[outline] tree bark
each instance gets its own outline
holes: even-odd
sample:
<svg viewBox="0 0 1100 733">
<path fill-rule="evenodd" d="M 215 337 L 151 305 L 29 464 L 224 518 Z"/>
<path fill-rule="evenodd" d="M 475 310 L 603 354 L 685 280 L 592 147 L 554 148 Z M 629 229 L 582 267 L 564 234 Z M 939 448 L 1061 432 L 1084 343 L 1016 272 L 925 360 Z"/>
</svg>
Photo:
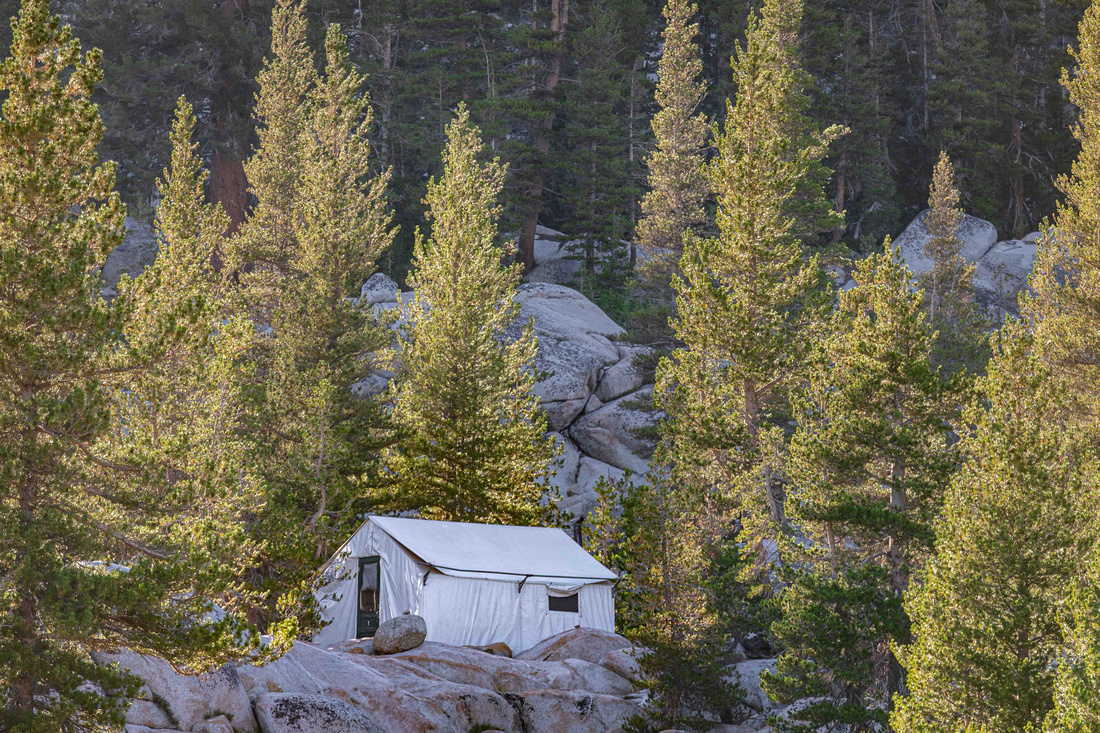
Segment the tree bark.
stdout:
<svg viewBox="0 0 1100 733">
<path fill-rule="evenodd" d="M 28 404 L 27 423 L 22 431 L 20 452 L 24 458 L 22 483 L 19 489 L 19 521 L 24 540 L 32 536 L 31 526 L 34 522 L 37 504 L 37 485 L 36 470 L 31 462 L 36 452 L 37 430 L 32 410 Z M 24 653 L 34 648 L 37 641 L 37 598 L 32 587 L 15 587 L 15 591 L 20 597 L 13 625 L 14 637 Z M 10 685 L 8 693 L 8 710 L 16 716 L 33 713 L 36 679 L 33 670 L 24 667 L 18 671 Z M 20 551 L 16 564 L 26 563 L 29 552 L 25 548 Z M 27 389 L 22 397 L 25 404 L 33 399 L 33 391 Z"/>
<path fill-rule="evenodd" d="M 215 126 L 219 138 L 211 159 L 210 182 L 210 197 L 222 205 L 230 219 L 229 233 L 235 232 L 246 218 L 248 207 L 248 185 L 244 170 L 242 153 L 247 144 L 233 139 L 228 125 L 229 111 L 225 109 L 214 110 Z M 239 13 L 250 4 L 250 0 L 219 0 L 219 7 L 230 23 L 236 22 Z M 217 71 L 223 90 L 223 100 L 235 98 L 231 70 L 223 67 Z M 219 265 L 219 255 L 214 253 L 215 265 Z"/>
<path fill-rule="evenodd" d="M 771 519 L 781 527 L 786 527 L 785 510 L 783 500 L 776 476 L 762 455 L 763 447 L 760 439 L 762 411 L 756 384 L 746 378 L 743 384 L 746 424 L 748 430 L 757 450 L 761 452 L 761 459 L 763 466 L 763 476 L 765 497 Z"/>
<path fill-rule="evenodd" d="M 539 125 L 535 146 L 537 154 L 534 164 L 535 171 L 530 192 L 530 201 L 521 232 L 518 255 L 525 275 L 534 268 L 534 245 L 545 181 L 544 165 L 549 149 L 553 120 L 553 116 L 549 115 L 545 121 Z M 548 101 L 560 80 L 562 47 L 568 22 L 570 0 L 551 0 L 551 29 L 554 34 L 555 49 L 550 57 L 548 73 L 542 89 Z"/>
</svg>

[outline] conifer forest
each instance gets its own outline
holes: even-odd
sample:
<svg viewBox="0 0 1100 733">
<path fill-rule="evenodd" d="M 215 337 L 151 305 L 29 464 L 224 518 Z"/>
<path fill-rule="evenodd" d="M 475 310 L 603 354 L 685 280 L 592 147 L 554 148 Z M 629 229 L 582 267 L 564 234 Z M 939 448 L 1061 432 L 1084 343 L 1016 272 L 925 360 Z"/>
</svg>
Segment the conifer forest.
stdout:
<svg viewBox="0 0 1100 733">
<path fill-rule="evenodd" d="M 0 733 L 285 733 L 323 731 L 847 733 L 1100 733 L 1100 0 L 0 0 L 0 159 Z M 333 562 L 369 516 L 560 529 L 613 574 L 614 624 L 587 647 L 444 644 L 431 635 L 387 652 L 381 624 L 378 636 L 321 648 L 313 640 L 331 622 Z M 425 562 L 418 588 L 449 588 Z"/>
</svg>

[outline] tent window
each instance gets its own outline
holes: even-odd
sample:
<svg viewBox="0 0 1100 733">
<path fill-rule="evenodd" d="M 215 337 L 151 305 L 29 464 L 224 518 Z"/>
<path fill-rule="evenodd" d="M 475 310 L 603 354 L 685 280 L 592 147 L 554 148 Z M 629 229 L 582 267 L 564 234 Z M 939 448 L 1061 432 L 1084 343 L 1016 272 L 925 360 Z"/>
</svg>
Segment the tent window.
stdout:
<svg viewBox="0 0 1100 733">
<path fill-rule="evenodd" d="M 578 594 L 575 593 L 567 596 L 548 596 L 549 606 L 549 611 L 554 611 L 575 613 L 579 612 Z"/>
</svg>

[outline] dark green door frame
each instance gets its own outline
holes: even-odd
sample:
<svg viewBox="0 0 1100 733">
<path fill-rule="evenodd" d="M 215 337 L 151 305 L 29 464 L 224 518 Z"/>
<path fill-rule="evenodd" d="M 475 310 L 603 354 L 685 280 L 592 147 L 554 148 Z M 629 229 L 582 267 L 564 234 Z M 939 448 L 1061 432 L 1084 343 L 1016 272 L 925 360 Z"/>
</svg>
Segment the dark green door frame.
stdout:
<svg viewBox="0 0 1100 733">
<path fill-rule="evenodd" d="M 356 634 L 357 638 L 365 638 L 373 636 L 379 625 L 380 597 L 380 556 L 370 556 L 359 559 L 359 564 L 357 588 L 357 617 Z M 373 607 L 364 607 L 364 602 L 369 600 L 363 592 L 364 586 L 365 573 L 374 573 L 373 586 L 375 590 L 373 602 Z"/>
</svg>

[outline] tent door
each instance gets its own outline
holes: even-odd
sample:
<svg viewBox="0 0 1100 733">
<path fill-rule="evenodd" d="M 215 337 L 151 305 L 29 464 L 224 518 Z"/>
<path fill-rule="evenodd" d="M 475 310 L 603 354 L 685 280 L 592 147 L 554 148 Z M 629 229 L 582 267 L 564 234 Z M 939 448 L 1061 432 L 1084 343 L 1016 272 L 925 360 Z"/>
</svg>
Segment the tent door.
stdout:
<svg viewBox="0 0 1100 733">
<path fill-rule="evenodd" d="M 359 558 L 358 588 L 358 610 L 356 630 L 357 638 L 372 637 L 379 626 L 380 590 L 380 556 L 375 556 Z"/>
</svg>

